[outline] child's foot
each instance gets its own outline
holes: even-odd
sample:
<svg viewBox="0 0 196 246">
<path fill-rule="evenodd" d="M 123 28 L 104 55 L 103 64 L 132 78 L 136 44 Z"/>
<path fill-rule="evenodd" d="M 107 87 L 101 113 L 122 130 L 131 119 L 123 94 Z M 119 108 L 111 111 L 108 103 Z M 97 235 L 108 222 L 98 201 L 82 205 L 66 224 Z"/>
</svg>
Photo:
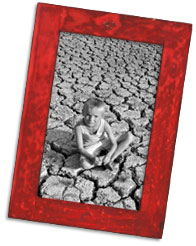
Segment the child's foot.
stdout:
<svg viewBox="0 0 196 246">
<path fill-rule="evenodd" d="M 97 162 L 96 160 L 95 166 L 102 166 L 103 162 L 104 156 L 100 156 L 98 157 L 97 158 Z"/>
</svg>

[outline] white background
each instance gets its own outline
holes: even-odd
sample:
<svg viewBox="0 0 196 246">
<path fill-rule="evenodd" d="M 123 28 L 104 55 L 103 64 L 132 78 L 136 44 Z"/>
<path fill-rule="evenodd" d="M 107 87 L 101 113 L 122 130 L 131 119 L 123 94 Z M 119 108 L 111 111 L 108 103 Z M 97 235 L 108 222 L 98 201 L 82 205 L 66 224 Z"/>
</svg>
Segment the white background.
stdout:
<svg viewBox="0 0 196 246">
<path fill-rule="evenodd" d="M 1 111 L 0 130 L 0 157 L 1 161 L 0 182 L 0 241 L 1 245 L 48 245 L 65 245 L 69 244 L 76 245 L 132 245 L 173 245 L 196 245 L 196 241 L 195 237 L 196 229 L 195 223 L 196 219 L 196 198 L 195 190 L 196 184 L 195 180 L 196 168 L 195 146 L 196 136 L 196 67 L 195 63 L 196 59 L 196 35 L 193 27 L 191 44 L 189 54 L 184 90 L 177 137 L 173 167 L 172 172 L 163 239 L 159 240 L 91 230 L 67 227 L 41 223 L 10 219 L 7 218 L 8 209 L 16 154 L 19 131 L 30 53 L 35 16 L 36 5 L 37 1 L 31 0 L 13 0 L 9 1 L 1 1 L 0 10 L 0 74 L 1 86 L 0 107 Z M 152 0 L 120 0 L 116 1 L 112 0 L 87 1 L 83 0 L 70 0 L 52 1 L 48 0 L 47 3 L 54 3 L 60 5 L 112 12 L 117 13 L 175 21 L 191 23 L 196 25 L 196 18 L 194 0 L 166 0 L 162 1 Z"/>
</svg>

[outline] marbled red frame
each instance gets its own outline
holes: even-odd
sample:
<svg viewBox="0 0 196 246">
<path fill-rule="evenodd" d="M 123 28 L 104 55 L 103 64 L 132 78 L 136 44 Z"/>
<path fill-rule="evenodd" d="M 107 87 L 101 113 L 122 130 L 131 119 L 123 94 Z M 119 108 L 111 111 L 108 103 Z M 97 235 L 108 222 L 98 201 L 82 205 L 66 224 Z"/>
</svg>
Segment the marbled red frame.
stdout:
<svg viewBox="0 0 196 246">
<path fill-rule="evenodd" d="M 18 146 L 8 217 L 44 222 L 122 233 L 157 238 L 162 238 L 169 187 L 180 108 L 192 26 L 188 24 L 109 13 L 38 3 L 32 46 L 27 82 Z M 143 42 L 162 44 L 164 48 L 163 52 L 152 130 L 143 193 L 140 210 L 136 211 L 56 200 L 41 198 L 37 196 L 39 177 L 50 99 L 59 35 L 59 31 L 71 32 Z"/>
</svg>

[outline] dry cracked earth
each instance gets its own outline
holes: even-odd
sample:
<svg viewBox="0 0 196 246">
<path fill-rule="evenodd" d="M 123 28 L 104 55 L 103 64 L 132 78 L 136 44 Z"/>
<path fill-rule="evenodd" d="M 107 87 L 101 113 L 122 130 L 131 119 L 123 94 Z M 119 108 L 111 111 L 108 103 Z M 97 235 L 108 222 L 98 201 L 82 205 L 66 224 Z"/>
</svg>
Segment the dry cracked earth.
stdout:
<svg viewBox="0 0 196 246">
<path fill-rule="evenodd" d="M 144 180 L 151 129 L 162 53 L 162 46 L 154 44 L 142 43 L 116 39 L 60 32 L 59 42 L 50 106 L 40 177 L 40 181 L 38 194 L 42 197 L 84 203 L 135 210 L 139 210 L 141 199 Z M 103 100 L 107 107 L 105 118 L 111 126 L 114 133 L 122 133 L 129 130 L 134 134 L 134 141 L 129 147 L 113 165 L 113 170 L 106 169 L 103 167 L 96 167 L 90 170 L 81 170 L 79 163 L 79 157 L 74 140 L 73 129 L 75 124 L 82 117 L 81 112 L 84 102 L 90 97 L 97 97 Z"/>
</svg>

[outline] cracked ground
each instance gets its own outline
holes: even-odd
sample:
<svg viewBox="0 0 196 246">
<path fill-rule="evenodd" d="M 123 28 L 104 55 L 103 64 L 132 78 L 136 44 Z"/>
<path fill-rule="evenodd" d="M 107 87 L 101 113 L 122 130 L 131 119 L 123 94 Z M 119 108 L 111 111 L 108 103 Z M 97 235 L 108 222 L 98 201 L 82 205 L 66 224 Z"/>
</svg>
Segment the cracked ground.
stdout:
<svg viewBox="0 0 196 246">
<path fill-rule="evenodd" d="M 162 52 L 162 46 L 154 44 L 142 43 L 116 39 L 60 32 L 59 41 L 50 105 L 40 177 L 39 189 L 38 193 L 41 197 L 120 208 L 124 209 L 139 210 L 141 201 L 151 130 Z M 81 112 L 84 102 L 91 97 L 97 97 L 101 99 L 105 102 L 107 109 L 105 118 L 110 125 L 114 134 L 129 131 L 133 133 L 134 137 L 134 141 L 114 164 L 112 171 L 103 167 L 96 167 L 90 170 L 81 170 L 79 163 L 79 157 L 74 140 L 73 129 L 77 121 L 81 119 Z"/>
</svg>

